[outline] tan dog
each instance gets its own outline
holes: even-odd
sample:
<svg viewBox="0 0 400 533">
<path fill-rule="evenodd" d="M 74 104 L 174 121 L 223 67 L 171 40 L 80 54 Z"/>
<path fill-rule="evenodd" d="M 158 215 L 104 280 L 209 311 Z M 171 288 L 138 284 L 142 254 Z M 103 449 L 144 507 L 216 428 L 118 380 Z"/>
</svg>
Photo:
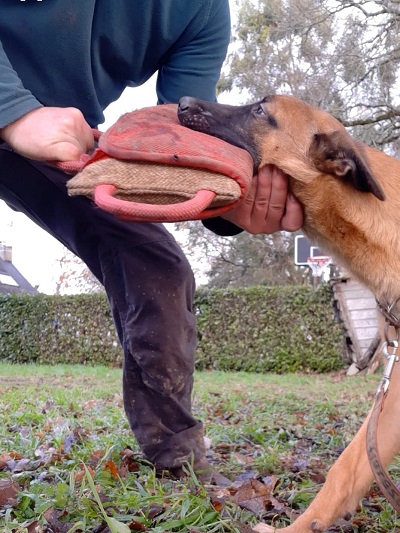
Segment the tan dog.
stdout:
<svg viewBox="0 0 400 533">
<path fill-rule="evenodd" d="M 209 103 L 186 97 L 181 100 L 178 115 L 182 125 L 214 135 L 249 151 L 255 160 L 255 168 L 268 164 L 274 164 L 292 177 L 291 188 L 304 207 L 305 216 L 304 231 L 312 241 L 333 257 L 371 290 L 379 300 L 391 302 L 400 297 L 400 161 L 354 141 L 340 123 L 330 115 L 290 96 L 272 96 L 252 105 L 235 107 Z M 254 529 L 260 533 L 278 531 L 293 533 L 323 532 L 339 518 L 350 516 L 374 479 L 366 453 L 366 420 L 356 436 L 331 469 L 324 486 L 310 506 L 292 525 L 279 530 L 261 523 Z M 378 435 L 379 452 L 383 463 L 388 465 L 400 448 L 400 363 L 394 367 L 391 386 L 379 424 Z M 393 311 L 400 317 L 400 305 Z"/>
</svg>

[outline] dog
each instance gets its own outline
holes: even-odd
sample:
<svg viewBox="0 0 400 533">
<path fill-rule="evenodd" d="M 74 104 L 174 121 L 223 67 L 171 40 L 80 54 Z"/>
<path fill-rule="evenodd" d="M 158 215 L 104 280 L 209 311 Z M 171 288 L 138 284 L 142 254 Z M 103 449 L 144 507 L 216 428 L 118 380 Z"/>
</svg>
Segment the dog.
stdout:
<svg viewBox="0 0 400 533">
<path fill-rule="evenodd" d="M 255 170 L 269 163 L 280 168 L 289 176 L 290 189 L 304 206 L 304 232 L 310 239 L 371 290 L 379 302 L 396 302 L 400 295 L 400 161 L 353 139 L 344 127 L 334 117 L 291 96 L 273 95 L 251 105 L 232 106 L 206 102 L 189 97 L 181 98 L 178 108 L 178 118 L 182 125 L 220 138 L 248 151 L 253 157 Z M 320 533 L 325 531 L 340 518 L 349 518 L 373 481 L 373 475 L 366 452 L 366 431 L 370 413 L 353 440 L 329 471 L 325 484 L 307 510 L 289 526 L 279 529 L 260 523 L 254 529 L 259 533 L 281 531 L 287 533 Z M 386 467 L 400 449 L 400 367 L 394 364 L 391 384 L 380 419 L 377 438 L 382 462 Z M 400 318 L 400 303 L 396 303 L 392 312 Z"/>
</svg>

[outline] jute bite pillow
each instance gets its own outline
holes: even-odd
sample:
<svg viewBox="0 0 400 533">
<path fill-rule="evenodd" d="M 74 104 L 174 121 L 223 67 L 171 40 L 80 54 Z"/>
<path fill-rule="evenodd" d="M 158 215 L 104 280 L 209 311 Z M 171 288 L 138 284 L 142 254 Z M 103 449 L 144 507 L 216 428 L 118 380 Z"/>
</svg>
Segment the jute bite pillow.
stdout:
<svg viewBox="0 0 400 533">
<path fill-rule="evenodd" d="M 176 105 L 170 104 L 143 109 L 125 114 L 99 138 L 98 147 L 90 158 L 84 162 L 84 166 L 68 183 L 69 195 L 85 195 L 93 198 L 97 205 L 121 218 L 136 221 L 167 222 L 208 218 L 220 215 L 238 205 L 246 194 L 253 175 L 253 162 L 249 153 L 214 137 L 185 128 L 178 122 Z M 60 166 L 68 171 L 68 163 Z"/>
</svg>

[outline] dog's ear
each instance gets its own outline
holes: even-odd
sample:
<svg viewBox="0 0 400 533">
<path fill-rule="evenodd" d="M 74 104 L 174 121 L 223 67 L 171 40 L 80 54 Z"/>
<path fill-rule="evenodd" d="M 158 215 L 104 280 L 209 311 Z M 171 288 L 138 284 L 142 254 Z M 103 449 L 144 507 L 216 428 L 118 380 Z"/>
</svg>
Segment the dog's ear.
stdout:
<svg viewBox="0 0 400 533">
<path fill-rule="evenodd" d="M 329 134 L 322 133 L 314 135 L 309 151 L 310 156 L 317 169 L 325 173 L 330 174 L 342 179 L 351 184 L 357 189 L 364 192 L 369 192 L 376 196 L 379 200 L 384 200 L 385 196 L 379 184 L 376 180 L 361 150 L 356 150 L 349 142 L 345 134 L 339 131 L 335 131 Z"/>
</svg>

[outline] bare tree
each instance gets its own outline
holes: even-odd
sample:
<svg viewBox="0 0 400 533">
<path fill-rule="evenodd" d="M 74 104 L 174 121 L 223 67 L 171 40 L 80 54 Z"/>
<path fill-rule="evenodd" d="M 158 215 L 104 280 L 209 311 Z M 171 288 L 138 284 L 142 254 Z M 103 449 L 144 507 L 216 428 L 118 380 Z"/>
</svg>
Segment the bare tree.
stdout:
<svg viewBox="0 0 400 533">
<path fill-rule="evenodd" d="M 219 83 L 219 92 L 240 89 L 243 103 L 259 99 L 268 94 L 281 93 L 291 94 L 330 112 L 349 129 L 350 133 L 364 142 L 395 155 L 400 154 L 400 87 L 398 80 L 400 61 L 400 2 L 393 0 L 237 0 L 238 20 L 233 32 L 233 40 L 225 71 Z M 293 262 L 293 235 L 285 233 L 257 236 L 242 234 L 236 237 L 220 238 L 209 233 L 199 223 L 189 223 L 189 252 L 207 259 L 209 266 L 208 272 L 211 286 L 220 287 L 265 283 L 269 284 L 304 283 L 310 279 L 307 269 L 294 267 Z"/>
<path fill-rule="evenodd" d="M 293 251 L 294 241 L 292 234 L 281 232 L 270 235 L 250 235 L 244 232 L 234 237 L 223 237 L 215 235 L 207 230 L 198 222 L 189 222 L 177 226 L 186 228 L 188 236 L 183 246 L 192 263 L 196 264 L 196 259 L 201 258 L 203 267 L 208 277 L 208 286 L 214 288 L 249 286 L 264 284 L 271 285 L 299 284 L 310 283 L 311 279 L 309 269 L 296 267 L 293 261 L 294 249 Z"/>
<path fill-rule="evenodd" d="M 368 144 L 382 148 L 395 154 L 400 150 L 400 106 L 398 77 L 400 62 L 400 6 L 398 1 L 384 0 L 240 0 L 238 22 L 234 35 L 233 50 L 228 59 L 228 73 L 223 76 L 220 83 L 220 90 L 229 90 L 236 87 L 244 91 L 250 101 L 272 93 L 289 93 L 332 113 L 357 137 Z"/>
<path fill-rule="evenodd" d="M 83 261 L 76 256 L 65 247 L 63 254 L 58 261 L 59 265 L 59 271 L 56 276 L 56 294 L 78 294 L 103 291 L 103 287 L 97 279 L 88 268 Z"/>
</svg>

